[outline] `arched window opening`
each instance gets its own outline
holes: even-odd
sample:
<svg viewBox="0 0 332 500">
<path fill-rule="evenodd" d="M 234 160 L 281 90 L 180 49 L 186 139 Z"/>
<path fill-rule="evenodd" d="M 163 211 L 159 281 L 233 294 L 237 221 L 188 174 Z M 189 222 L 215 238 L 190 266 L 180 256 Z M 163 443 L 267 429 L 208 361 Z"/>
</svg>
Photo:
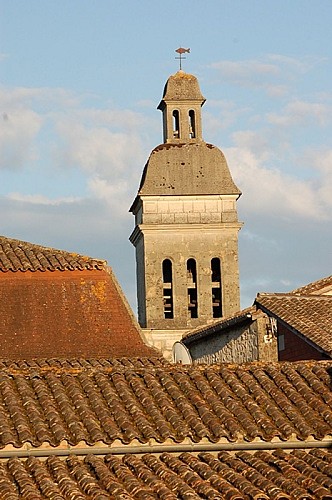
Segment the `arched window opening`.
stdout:
<svg viewBox="0 0 332 500">
<path fill-rule="evenodd" d="M 198 311 L 197 288 L 197 278 L 196 261 L 193 259 L 188 259 L 187 264 L 187 287 L 188 303 L 188 307 L 189 317 L 194 318 L 198 318 Z"/>
<path fill-rule="evenodd" d="M 195 114 L 194 110 L 190 110 L 189 113 L 189 137 L 192 139 L 196 137 L 196 127 L 195 118 Z"/>
<path fill-rule="evenodd" d="M 221 284 L 222 286 L 221 279 L 221 266 L 219 258 L 213 258 L 211 261 L 211 267 L 212 297 L 212 312 L 214 318 L 218 318 L 222 317 L 222 301 Z"/>
<path fill-rule="evenodd" d="M 174 315 L 173 310 L 173 291 L 172 268 L 172 263 L 169 259 L 165 259 L 162 264 L 163 288 L 163 303 L 164 319 L 173 319 Z"/>
<path fill-rule="evenodd" d="M 168 259 L 167 259 L 163 261 L 163 283 L 172 283 L 172 262 Z"/>
<path fill-rule="evenodd" d="M 172 114 L 173 120 L 173 137 L 175 138 L 179 138 L 180 136 L 180 127 L 179 116 L 179 112 L 178 110 L 174 110 Z"/>
</svg>

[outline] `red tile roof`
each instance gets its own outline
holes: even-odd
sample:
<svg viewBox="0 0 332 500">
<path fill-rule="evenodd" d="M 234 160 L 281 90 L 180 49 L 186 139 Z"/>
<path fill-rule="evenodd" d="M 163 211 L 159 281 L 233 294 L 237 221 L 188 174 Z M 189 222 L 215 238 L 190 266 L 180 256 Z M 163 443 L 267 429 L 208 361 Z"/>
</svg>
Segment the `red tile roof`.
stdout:
<svg viewBox="0 0 332 500">
<path fill-rule="evenodd" d="M 82 367 L 79 362 L 61 365 L 61 361 L 49 363 L 3 365 L 0 374 L 0 449 L 10 445 L 20 449 L 30 443 L 32 447 L 41 447 L 47 442 L 53 447 L 82 444 L 91 445 L 141 444 L 189 443 L 248 443 L 260 440 L 266 443 L 277 440 L 306 442 L 314 439 L 319 440 L 332 436 L 332 409 L 331 378 L 332 362 L 256 363 L 241 365 L 190 366 L 172 365 L 138 368 L 127 367 L 101 362 Z"/>
<path fill-rule="evenodd" d="M 40 357 L 89 357 L 158 356 L 157 351 L 145 344 L 140 329 L 113 273 L 105 261 L 45 247 L 0 236 L 0 358 L 25 359 Z"/>
<path fill-rule="evenodd" d="M 316 295 L 324 295 L 328 293 L 331 295 L 332 293 L 332 274 L 331 276 L 323 278 L 319 280 L 306 285 L 296 289 L 291 292 L 292 294 L 311 295 L 311 294 Z"/>
<path fill-rule="evenodd" d="M 182 453 L 178 457 L 165 452 L 160 455 L 145 454 L 141 456 L 125 455 L 121 457 L 110 455 L 103 457 L 89 455 L 82 459 L 72 455 L 64 460 L 52 455 L 45 461 L 32 457 L 25 461 L 13 458 L 0 464 L 0 480 L 1 496 L 2 500 L 37 499 L 49 498 L 55 500 L 68 499 L 79 500 L 92 499 L 105 500 L 109 499 L 120 500 L 140 499 L 149 500 L 205 499 L 254 500 L 298 500 L 331 499 L 332 479 L 332 452 L 328 450 L 312 450 L 308 452 L 301 450 L 287 452 L 279 450 L 272 452 L 258 451 L 253 454 L 243 451 L 234 454 L 225 451 L 218 454 L 206 453 Z"/>
<path fill-rule="evenodd" d="M 299 333 L 307 338 L 327 353 L 332 356 L 332 296 L 316 295 L 275 294 L 257 294 L 256 303 L 259 307 L 277 317 Z"/>
<path fill-rule="evenodd" d="M 18 240 L 0 236 L 0 272 L 6 272 L 10 271 L 15 272 L 19 271 L 23 272 L 30 271 L 47 271 L 82 270 L 103 269 L 106 265 L 106 261 L 93 258 L 61 250 L 46 247 Z"/>
<path fill-rule="evenodd" d="M 332 437 L 332 406 L 331 383 L 332 362 L 261 363 L 193 367 L 173 366 L 162 360 L 130 359 L 44 360 L 25 362 L 2 361 L 0 365 L 0 497 L 5 500 L 31 499 L 84 500 L 176 499 L 283 500 L 290 499 L 308 500 L 331 499 L 332 477 L 332 452 L 326 448 Z M 288 452 L 281 448 L 292 446 Z"/>
<path fill-rule="evenodd" d="M 58 370 L 64 372 L 68 369 L 68 373 L 75 373 L 75 370 L 83 371 L 84 370 L 92 370 L 111 371 L 115 369 L 130 369 L 153 368 L 159 368 L 170 364 L 162 355 L 154 357 L 141 357 L 105 358 L 69 358 L 63 359 L 51 358 L 44 358 L 20 360 L 0 359 L 0 369 L 7 373 L 18 373 L 29 376 L 37 372 L 44 372 L 51 371 L 55 372 Z"/>
</svg>

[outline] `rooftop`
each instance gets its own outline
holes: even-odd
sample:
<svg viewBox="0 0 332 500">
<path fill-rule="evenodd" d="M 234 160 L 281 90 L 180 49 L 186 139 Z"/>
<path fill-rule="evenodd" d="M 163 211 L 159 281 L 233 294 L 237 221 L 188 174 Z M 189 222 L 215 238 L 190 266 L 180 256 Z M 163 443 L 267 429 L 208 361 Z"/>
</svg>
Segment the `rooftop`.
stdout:
<svg viewBox="0 0 332 500">
<path fill-rule="evenodd" d="M 256 307 L 252 306 L 225 317 L 214 321 L 209 324 L 202 326 L 196 328 L 184 334 L 182 338 L 182 342 L 186 344 L 208 336 L 212 335 L 216 332 L 220 333 L 237 324 L 244 322 L 250 322 L 253 316 L 257 314 Z"/>
<path fill-rule="evenodd" d="M 332 296 L 318 295 L 299 295 L 294 293 L 290 294 L 268 294 L 262 293 L 257 295 L 255 303 L 265 311 L 268 311 L 273 315 L 277 316 L 284 322 L 299 333 L 307 338 L 316 345 L 330 355 L 332 355 Z"/>
<path fill-rule="evenodd" d="M 152 152 L 144 169 L 138 195 L 170 195 L 174 196 L 181 195 L 234 195 L 239 196 L 241 192 L 232 179 L 225 157 L 220 149 L 208 143 L 202 142 L 198 143 L 167 143 L 157 146 Z"/>
<path fill-rule="evenodd" d="M 111 268 L 107 265 L 106 261 L 1 236 L 0 241 L 0 357 L 15 359 L 30 359 L 40 357 L 79 357 L 157 356 L 158 352 L 145 344 L 141 331 Z"/>
<path fill-rule="evenodd" d="M 19 240 L 0 236 L 0 272 L 5 272 L 50 271 L 82 270 L 103 269 L 106 265 L 106 261 L 85 256 L 79 254 L 42 246 Z"/>
<path fill-rule="evenodd" d="M 115 456 L 110 454 L 103 457 L 91 455 L 82 458 L 72 455 L 64 460 L 56 456 L 50 456 L 46 461 L 33 457 L 23 460 L 12 458 L 0 464 L 0 479 L 2 498 L 6 500 L 18 500 L 24 498 L 39 499 L 50 498 L 58 500 L 64 499 L 83 500 L 93 499 L 104 500 L 128 500 L 133 499 L 156 500 L 201 499 L 228 500 L 315 500 L 330 500 L 332 480 L 331 474 L 332 452 L 324 449 L 307 451 L 294 450 L 289 453 L 279 449 L 271 453 L 259 450 L 254 453 L 242 451 L 234 453 L 224 451 L 217 454 L 204 452 L 197 454 L 186 452 L 174 457 L 171 453 Z"/>
<path fill-rule="evenodd" d="M 326 277 L 306 285 L 296 289 L 291 292 L 292 294 L 311 295 L 332 295 L 332 275 L 327 277 Z"/>
<path fill-rule="evenodd" d="M 175 366 L 161 360 L 135 359 L 45 360 L 15 362 L 3 360 L 0 364 L 0 480 L 1 496 L 4 500 L 35 499 L 72 499 L 125 500 L 136 499 L 155 500 L 197 499 L 264 500 L 331 500 L 332 474 L 332 453 L 330 449 L 332 434 L 331 362 L 258 363 L 191 367 Z"/>
<path fill-rule="evenodd" d="M 237 445 L 259 441 L 266 443 L 276 442 L 303 443 L 332 437 L 332 407 L 331 384 L 332 362 L 252 363 L 241 365 L 182 366 L 168 364 L 159 360 L 141 363 L 140 361 L 116 363 L 105 360 L 66 362 L 54 360 L 50 362 L 15 363 L 3 361 L 0 373 L 0 448 L 25 450 L 27 445 L 36 449 L 53 447 L 74 452 L 83 445 L 90 447 L 98 446 L 110 451 L 112 447 L 121 448 L 125 454 L 127 446 L 177 444 L 177 446 L 200 443 L 207 447 L 209 443 L 230 443 L 235 450 Z"/>
<path fill-rule="evenodd" d="M 176 74 L 170 76 L 167 81 L 164 88 L 163 96 L 162 100 L 197 100 L 203 103 L 206 101 L 202 94 L 199 86 L 198 79 L 193 75 L 187 73 L 180 69 Z"/>
</svg>

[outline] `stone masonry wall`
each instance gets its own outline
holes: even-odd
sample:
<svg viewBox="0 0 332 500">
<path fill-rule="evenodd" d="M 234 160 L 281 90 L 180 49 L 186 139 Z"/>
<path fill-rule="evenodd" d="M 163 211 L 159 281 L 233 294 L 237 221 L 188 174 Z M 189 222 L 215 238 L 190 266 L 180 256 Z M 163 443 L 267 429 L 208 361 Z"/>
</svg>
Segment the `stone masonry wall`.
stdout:
<svg viewBox="0 0 332 500">
<path fill-rule="evenodd" d="M 144 213 L 141 209 L 137 215 L 137 224 L 203 224 L 237 222 L 236 201 L 235 195 L 222 196 L 212 195 L 208 197 L 198 196 L 174 197 L 176 196 L 157 198 L 159 197 L 150 197 L 144 201 Z"/>
<path fill-rule="evenodd" d="M 239 298 L 238 241 L 238 232 L 241 226 L 238 222 L 235 208 L 236 196 L 207 196 L 161 197 L 142 197 L 143 210 L 138 210 L 137 216 L 141 218 L 138 232 L 135 239 L 137 266 L 139 323 L 144 328 L 170 330 L 189 329 L 205 324 L 213 318 L 212 311 L 211 259 L 218 257 L 221 261 L 223 316 L 228 315 L 240 309 Z M 165 258 L 172 262 L 173 274 L 173 290 L 174 318 L 165 319 L 163 309 L 162 263 Z M 187 259 L 195 259 L 197 267 L 198 318 L 190 318 L 188 310 L 187 277 Z"/>
<path fill-rule="evenodd" d="M 269 321 L 267 317 L 260 317 L 251 322 L 250 325 L 244 325 L 225 333 L 221 332 L 210 336 L 203 340 L 201 340 L 196 343 L 190 344 L 189 349 L 194 363 L 219 363 L 223 362 L 234 363 L 240 363 L 258 361 L 277 361 L 277 343 L 276 338 L 268 334 L 267 325 Z"/>
</svg>

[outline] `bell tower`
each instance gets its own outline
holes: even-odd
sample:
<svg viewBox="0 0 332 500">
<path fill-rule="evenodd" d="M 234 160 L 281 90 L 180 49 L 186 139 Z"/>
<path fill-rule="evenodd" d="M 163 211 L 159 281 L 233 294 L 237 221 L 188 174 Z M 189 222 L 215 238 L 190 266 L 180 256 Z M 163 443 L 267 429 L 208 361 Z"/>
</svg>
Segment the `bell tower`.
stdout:
<svg viewBox="0 0 332 500">
<path fill-rule="evenodd" d="M 181 70 L 173 77 L 170 77 L 165 86 L 163 98 L 158 107 L 163 114 L 164 143 L 169 143 L 198 142 L 202 141 L 201 108 L 205 101 L 201 93 L 197 79 L 193 75 L 187 74 Z"/>
<path fill-rule="evenodd" d="M 197 78 L 181 70 L 168 78 L 159 107 L 163 115 L 163 142 L 152 151 L 144 169 L 138 193 L 130 210 L 135 216 L 135 228 L 129 239 L 136 248 L 138 313 L 138 319 L 150 344 L 162 349 L 166 357 L 170 355 L 174 342 L 180 339 L 185 332 L 240 310 L 238 254 L 238 232 L 242 225 L 237 218 L 236 202 L 241 193 L 233 181 L 224 155 L 219 149 L 203 140 L 201 109 L 205 99 L 201 93 Z"/>
</svg>

